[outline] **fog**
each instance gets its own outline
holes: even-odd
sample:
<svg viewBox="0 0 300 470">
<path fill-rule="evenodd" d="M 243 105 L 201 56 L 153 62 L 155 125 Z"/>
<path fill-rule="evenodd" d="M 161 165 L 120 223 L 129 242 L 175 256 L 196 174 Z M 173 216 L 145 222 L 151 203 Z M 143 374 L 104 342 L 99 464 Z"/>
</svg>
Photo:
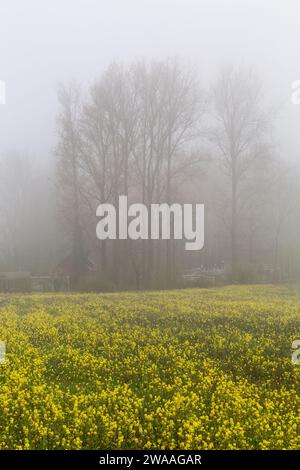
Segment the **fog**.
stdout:
<svg viewBox="0 0 300 470">
<path fill-rule="evenodd" d="M 238 0 L 114 0 L 56 0 L 41 2 L 37 0 L 17 1 L 0 1 L 0 79 L 6 82 L 7 104 L 0 107 L 0 126 L 1 130 L 0 153 L 10 150 L 25 151 L 39 158 L 49 157 L 55 142 L 55 118 L 57 111 L 56 87 L 58 82 L 74 80 L 86 85 L 92 81 L 113 61 L 128 62 L 143 58 L 150 59 L 176 56 L 198 68 L 201 79 L 205 85 L 223 62 L 252 65 L 258 72 L 269 95 L 280 110 L 278 121 L 279 135 L 283 153 L 292 159 L 298 158 L 300 143 L 298 124 L 300 117 L 300 107 L 290 105 L 291 82 L 300 77 L 299 52 L 300 37 L 299 24 L 300 6 L 298 0 L 246 0 L 242 2 Z"/>
<path fill-rule="evenodd" d="M 300 64 L 298 58 L 300 5 L 298 0 L 98 0 L 0 1 L 0 79 L 6 85 L 6 100 L 0 107 L 0 271 L 27 271 L 35 274 L 62 275 L 69 279 L 71 288 L 116 289 L 175 287 L 195 278 L 188 272 L 196 269 L 202 281 L 213 270 L 220 274 L 223 282 L 273 282 L 300 279 L 299 223 L 297 215 L 300 208 L 300 136 L 299 132 L 300 106 L 292 103 L 292 86 L 300 77 Z M 96 236 L 96 208 L 101 203 L 115 204 L 122 195 L 149 208 L 152 204 L 203 203 L 205 207 L 205 249 L 189 254 L 184 252 L 182 243 L 172 240 L 155 242 L 136 237 L 136 243 L 109 240 Z"/>
</svg>

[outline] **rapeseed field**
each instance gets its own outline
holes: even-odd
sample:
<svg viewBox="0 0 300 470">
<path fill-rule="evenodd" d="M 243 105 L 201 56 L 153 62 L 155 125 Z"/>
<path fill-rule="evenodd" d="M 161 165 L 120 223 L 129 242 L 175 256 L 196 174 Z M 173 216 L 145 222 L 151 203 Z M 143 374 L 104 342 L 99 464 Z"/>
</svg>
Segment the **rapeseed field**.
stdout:
<svg viewBox="0 0 300 470">
<path fill-rule="evenodd" d="M 6 343 L 6 363 L 0 366 L 0 449 L 300 449 L 300 367 L 291 362 L 291 342 L 300 338 L 300 290 L 284 287 L 262 286 L 236 286 L 216 289 L 197 289 L 140 293 L 0 295 L 0 339 Z"/>
</svg>

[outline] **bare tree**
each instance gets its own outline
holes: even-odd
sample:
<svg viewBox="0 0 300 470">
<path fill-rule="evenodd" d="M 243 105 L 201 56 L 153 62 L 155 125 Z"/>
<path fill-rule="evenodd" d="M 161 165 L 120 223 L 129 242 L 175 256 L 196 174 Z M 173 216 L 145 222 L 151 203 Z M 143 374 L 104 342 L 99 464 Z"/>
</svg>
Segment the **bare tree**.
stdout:
<svg viewBox="0 0 300 470">
<path fill-rule="evenodd" d="M 200 93 L 197 78 L 193 73 L 180 67 L 175 59 L 163 62 L 154 62 L 147 67 L 144 63 L 136 64 L 133 70 L 133 77 L 137 94 L 138 108 L 137 145 L 133 151 L 135 159 L 137 178 L 141 186 L 143 204 L 149 205 L 155 202 L 166 201 L 169 205 L 174 199 L 176 192 L 172 186 L 179 174 L 183 173 L 188 166 L 194 166 L 201 160 L 201 156 L 192 150 L 191 143 L 195 142 L 196 130 L 201 115 L 203 111 L 203 101 Z M 151 239 L 147 245 L 147 251 L 143 249 L 143 275 L 147 274 L 147 282 L 151 282 L 153 274 L 153 264 L 155 259 L 160 261 L 155 272 L 164 270 L 161 260 L 160 251 L 160 244 L 154 245 Z M 170 241 L 166 245 L 165 275 L 168 283 L 174 278 L 175 245 Z M 154 246 L 159 254 L 155 257 Z"/>
<path fill-rule="evenodd" d="M 2 270 L 10 270 L 14 271 L 23 270 L 37 273 L 46 272 L 50 269 L 53 260 L 54 236 L 55 227 L 53 223 L 52 201 L 49 177 L 46 172 L 48 168 L 38 165 L 34 159 L 26 154 L 13 152 L 5 155 L 1 160 L 0 191 L 0 255 Z"/>
<path fill-rule="evenodd" d="M 71 234 L 72 285 L 76 288 L 80 276 L 85 268 L 85 256 L 83 242 L 83 231 L 81 223 L 80 166 L 80 159 L 81 145 L 79 128 L 81 116 L 81 106 L 79 89 L 77 85 L 72 84 L 68 87 L 60 86 L 58 90 L 58 95 L 60 106 L 60 113 L 57 120 L 58 142 L 56 152 L 58 156 L 57 173 L 57 188 L 59 195 L 60 213 L 67 224 Z"/>
<path fill-rule="evenodd" d="M 279 250 L 283 235 L 287 229 L 289 218 L 295 215 L 298 204 L 298 193 L 299 179 L 297 173 L 294 168 L 290 168 L 281 161 L 274 165 L 270 174 L 270 184 L 268 190 L 268 207 L 271 221 L 270 225 L 273 229 L 274 234 L 273 239 L 274 252 L 273 259 L 273 280 L 277 282 L 280 278 L 279 259 Z"/>
<path fill-rule="evenodd" d="M 256 164 L 258 160 L 267 156 L 269 148 L 266 137 L 270 121 L 268 116 L 263 107 L 263 99 L 261 87 L 258 81 L 251 71 L 242 69 L 236 70 L 230 66 L 222 70 L 212 89 L 212 112 L 214 121 L 209 133 L 210 139 L 216 148 L 222 163 L 223 171 L 230 180 L 231 192 L 231 221 L 230 226 L 231 248 L 231 259 L 232 279 L 235 280 L 238 261 L 238 220 L 241 183 L 247 176 L 251 168 Z"/>
</svg>

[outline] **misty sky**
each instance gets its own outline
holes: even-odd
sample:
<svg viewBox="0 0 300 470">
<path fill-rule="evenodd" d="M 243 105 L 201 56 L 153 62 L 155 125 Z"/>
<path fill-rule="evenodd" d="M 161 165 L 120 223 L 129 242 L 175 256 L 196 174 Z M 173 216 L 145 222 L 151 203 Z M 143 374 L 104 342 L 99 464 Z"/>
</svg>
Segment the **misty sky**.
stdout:
<svg viewBox="0 0 300 470">
<path fill-rule="evenodd" d="M 25 0 L 0 0 L 0 79 L 6 81 L 7 105 L 0 105 L 0 153 L 18 150 L 42 159 L 49 156 L 55 144 L 55 118 L 58 108 L 56 97 L 56 86 L 59 81 L 67 82 L 75 79 L 86 86 L 91 82 L 113 61 L 129 62 L 141 58 L 164 58 L 177 55 L 184 62 L 198 67 L 204 86 L 223 63 L 230 62 L 256 68 L 264 83 L 267 94 L 282 110 L 277 126 L 279 132 L 278 139 L 282 140 L 281 152 L 293 159 L 300 158 L 300 106 L 290 104 L 291 82 L 300 78 L 300 0 Z"/>
</svg>

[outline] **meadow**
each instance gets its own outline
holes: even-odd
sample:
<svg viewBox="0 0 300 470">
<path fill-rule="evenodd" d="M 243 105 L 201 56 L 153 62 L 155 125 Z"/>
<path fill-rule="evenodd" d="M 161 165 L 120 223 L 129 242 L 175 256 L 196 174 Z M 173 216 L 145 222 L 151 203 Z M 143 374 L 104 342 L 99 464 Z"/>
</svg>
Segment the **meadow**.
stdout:
<svg viewBox="0 0 300 470">
<path fill-rule="evenodd" d="M 291 341 L 300 338 L 300 290 L 295 288 L 266 286 L 235 286 L 215 289 L 198 289 L 152 292 L 100 294 L 20 294 L 0 296 L 0 340 L 5 341 L 7 350 L 6 363 L 0 366 L 0 449 L 300 449 L 300 366 L 292 363 Z"/>
</svg>

